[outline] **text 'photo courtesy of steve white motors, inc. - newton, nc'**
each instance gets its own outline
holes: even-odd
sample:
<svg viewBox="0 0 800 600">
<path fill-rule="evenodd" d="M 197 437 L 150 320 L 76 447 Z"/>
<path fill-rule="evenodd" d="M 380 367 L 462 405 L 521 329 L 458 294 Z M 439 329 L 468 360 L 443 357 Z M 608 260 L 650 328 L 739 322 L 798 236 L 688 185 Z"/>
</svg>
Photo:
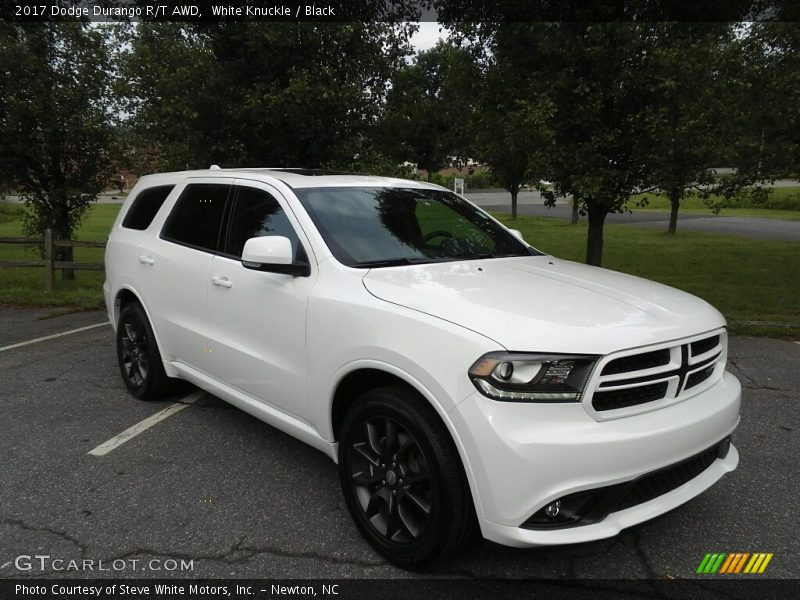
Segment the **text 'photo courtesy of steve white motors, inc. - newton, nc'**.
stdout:
<svg viewBox="0 0 800 600">
<path fill-rule="evenodd" d="M 15 584 L 15 597 L 77 597 L 86 598 L 95 597 L 99 598 L 120 597 L 140 598 L 153 596 L 171 598 L 184 596 L 193 598 L 208 597 L 240 597 L 267 594 L 271 596 L 297 596 L 305 598 L 319 596 L 338 596 L 341 585 L 333 583 L 296 584 L 288 585 L 275 583 L 255 585 L 236 584 L 228 585 L 197 583 L 181 584 L 165 583 L 135 583 L 131 584 L 98 582 L 89 584 L 50 583 L 46 585 L 36 584 Z"/>
<path fill-rule="evenodd" d="M 174 4 L 166 5 L 152 4 L 144 6 L 112 6 L 83 3 L 72 5 L 14 5 L 14 17 L 69 18 L 86 18 L 98 20 L 137 19 L 153 19 L 221 17 L 296 19 L 312 17 L 320 18 L 337 16 L 336 7 L 323 4 L 300 4 L 294 5 L 272 4 L 252 5 L 214 4 L 205 3 L 201 5 L 187 4 Z"/>
</svg>

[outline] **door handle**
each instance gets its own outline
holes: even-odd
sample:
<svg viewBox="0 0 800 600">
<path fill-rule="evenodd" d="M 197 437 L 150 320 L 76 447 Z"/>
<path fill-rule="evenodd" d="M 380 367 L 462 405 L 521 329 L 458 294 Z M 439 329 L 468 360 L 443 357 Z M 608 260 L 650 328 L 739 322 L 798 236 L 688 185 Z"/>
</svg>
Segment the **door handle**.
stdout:
<svg viewBox="0 0 800 600">
<path fill-rule="evenodd" d="M 145 255 L 139 255 L 138 258 L 139 262 L 143 264 L 150 265 L 154 265 L 155 261 L 154 260 L 151 256 Z"/>
<path fill-rule="evenodd" d="M 233 284 L 228 278 L 223 276 L 216 275 L 212 277 L 212 284 L 218 286 L 226 288 L 231 288 Z"/>
</svg>

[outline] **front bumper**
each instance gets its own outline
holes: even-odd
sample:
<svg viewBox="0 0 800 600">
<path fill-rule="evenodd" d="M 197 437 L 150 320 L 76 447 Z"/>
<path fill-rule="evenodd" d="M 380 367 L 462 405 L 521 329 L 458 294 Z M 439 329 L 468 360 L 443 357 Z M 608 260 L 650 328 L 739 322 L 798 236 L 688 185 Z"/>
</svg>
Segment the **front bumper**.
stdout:
<svg viewBox="0 0 800 600">
<path fill-rule="evenodd" d="M 649 501 L 610 514 L 598 522 L 551 529 L 527 529 L 522 526 L 532 515 L 551 502 L 574 493 L 620 484 L 675 464 L 700 453 L 729 436 L 738 425 L 741 387 L 735 376 L 726 372 L 716 384 L 690 399 L 650 412 L 608 421 L 596 421 L 578 404 L 539 404 L 496 402 L 476 392 L 455 407 L 450 414 L 461 441 L 484 537 L 502 544 L 519 547 L 583 542 L 614 536 L 623 529 L 660 515 L 695 497 L 737 466 L 739 453 L 732 445 L 726 456 L 714 460 L 708 468 L 682 485 Z"/>
</svg>

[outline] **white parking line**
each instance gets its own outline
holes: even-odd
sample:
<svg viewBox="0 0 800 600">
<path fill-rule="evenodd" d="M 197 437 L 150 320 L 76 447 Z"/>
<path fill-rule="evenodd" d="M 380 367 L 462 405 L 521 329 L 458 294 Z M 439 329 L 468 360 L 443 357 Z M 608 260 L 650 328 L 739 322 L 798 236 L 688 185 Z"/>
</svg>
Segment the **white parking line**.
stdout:
<svg viewBox="0 0 800 600">
<path fill-rule="evenodd" d="M 26 341 L 2 347 L 0 347 L 0 352 L 6 351 L 36 343 L 53 339 L 85 331 L 102 326 L 110 325 L 110 322 L 103 322 L 59 333 L 41 337 Z"/>
<path fill-rule="evenodd" d="M 206 393 L 202 390 L 196 390 L 181 400 L 158 412 L 130 427 L 112 438 L 89 451 L 88 454 L 95 456 L 104 456 L 143 432 L 172 415 L 186 408 L 195 402 Z"/>
</svg>

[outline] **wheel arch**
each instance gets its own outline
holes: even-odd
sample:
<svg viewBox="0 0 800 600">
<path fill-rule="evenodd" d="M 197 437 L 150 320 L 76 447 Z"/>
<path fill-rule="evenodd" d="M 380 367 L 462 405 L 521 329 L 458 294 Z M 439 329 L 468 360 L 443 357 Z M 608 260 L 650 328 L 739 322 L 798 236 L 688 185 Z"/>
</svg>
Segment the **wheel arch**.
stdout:
<svg viewBox="0 0 800 600">
<path fill-rule="evenodd" d="M 432 392 L 417 379 L 404 371 L 392 365 L 375 361 L 364 361 L 344 367 L 335 379 L 336 383 L 332 388 L 329 411 L 332 440 L 338 444 L 339 438 L 339 431 L 349 407 L 363 394 L 372 389 L 394 385 L 402 385 L 430 405 L 446 429 L 457 450 L 469 487 L 476 512 L 479 516 L 484 515 L 474 474 L 463 443 L 454 426 L 447 412 Z"/>
<path fill-rule="evenodd" d="M 128 285 L 123 285 L 115 292 L 113 310 L 114 319 L 112 325 L 115 331 L 116 331 L 122 309 L 128 304 L 132 302 L 138 303 L 142 308 L 153 332 L 160 353 L 162 357 L 162 363 L 165 371 L 168 377 L 174 378 L 178 377 L 177 371 L 172 366 L 164 355 L 164 346 L 151 313 L 147 305 L 142 299 L 139 293 L 132 287 Z"/>
<path fill-rule="evenodd" d="M 137 302 L 142 306 L 150 321 L 152 327 L 152 320 L 147 309 L 139 296 L 134 292 L 132 288 L 126 286 L 119 289 L 115 295 L 113 309 L 113 322 L 115 330 L 122 310 L 124 306 L 132 302 Z"/>
</svg>

